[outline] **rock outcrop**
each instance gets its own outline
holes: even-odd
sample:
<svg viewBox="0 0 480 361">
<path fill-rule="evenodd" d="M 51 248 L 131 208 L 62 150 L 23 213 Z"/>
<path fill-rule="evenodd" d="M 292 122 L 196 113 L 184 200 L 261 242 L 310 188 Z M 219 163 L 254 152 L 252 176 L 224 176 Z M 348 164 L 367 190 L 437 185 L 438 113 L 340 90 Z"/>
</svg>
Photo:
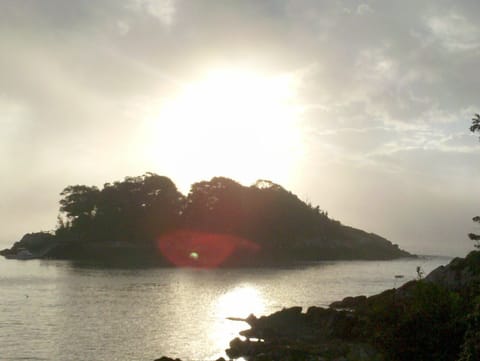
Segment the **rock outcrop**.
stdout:
<svg viewBox="0 0 480 361">
<path fill-rule="evenodd" d="M 425 281 L 439 285 L 453 291 L 457 291 L 470 286 L 472 283 L 480 281 L 480 252 L 472 252 L 464 258 L 455 258 L 447 266 L 441 266 L 431 272 L 425 279 Z"/>
<path fill-rule="evenodd" d="M 360 339 L 357 325 L 359 321 L 356 315 L 347 311 L 338 311 L 330 308 L 310 307 L 306 313 L 302 313 L 302 307 L 292 307 L 277 312 L 271 315 L 258 318 L 251 316 L 245 320 L 252 328 L 239 333 L 247 339 L 236 338 L 230 342 L 230 347 L 226 351 L 227 355 L 232 358 L 243 357 L 253 361 L 258 360 L 299 360 L 376 361 L 384 360 L 383 355 L 373 347 Z"/>
</svg>

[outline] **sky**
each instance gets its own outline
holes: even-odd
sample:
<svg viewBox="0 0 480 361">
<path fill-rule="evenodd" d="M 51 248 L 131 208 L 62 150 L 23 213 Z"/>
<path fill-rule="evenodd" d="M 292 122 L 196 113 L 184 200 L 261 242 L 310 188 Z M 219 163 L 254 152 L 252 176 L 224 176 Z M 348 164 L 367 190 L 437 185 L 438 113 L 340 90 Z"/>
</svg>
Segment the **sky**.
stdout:
<svg viewBox="0 0 480 361">
<path fill-rule="evenodd" d="M 43 0 L 0 0 L 0 243 L 6 245 L 21 238 L 24 233 L 55 228 L 61 190 L 69 184 L 99 185 L 152 171 L 170 177 L 185 194 L 191 183 L 225 175 L 248 185 L 259 179 L 271 179 L 346 224 L 382 235 L 406 250 L 421 254 L 463 255 L 474 247 L 466 234 L 479 230 L 470 219 L 480 213 L 480 141 L 468 130 L 473 114 L 480 111 L 480 22 L 480 1 L 439 1 L 199 0 L 109 0 L 85 1 Z"/>
</svg>

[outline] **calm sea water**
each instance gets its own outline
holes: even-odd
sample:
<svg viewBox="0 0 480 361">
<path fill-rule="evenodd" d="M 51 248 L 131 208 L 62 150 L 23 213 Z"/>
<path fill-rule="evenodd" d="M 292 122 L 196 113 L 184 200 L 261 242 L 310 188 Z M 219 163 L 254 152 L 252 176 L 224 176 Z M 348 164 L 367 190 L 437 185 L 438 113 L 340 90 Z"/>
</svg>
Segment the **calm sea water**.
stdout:
<svg viewBox="0 0 480 361">
<path fill-rule="evenodd" d="M 374 262 L 368 261 L 343 261 L 315 263 L 295 268 L 273 269 L 232 269 L 224 270 L 168 269 L 112 269 L 76 265 L 63 261 L 24 261 L 6 260 L 0 257 L 0 360 L 96 360 L 140 360 L 151 361 L 165 354 L 187 360 L 213 360 L 224 355 L 224 350 L 239 331 L 247 327 L 245 323 L 226 320 L 228 316 L 244 317 L 251 313 L 258 315 L 274 312 L 284 307 L 299 305 L 306 307 L 312 305 L 323 306 L 350 295 L 370 295 L 401 284 L 416 277 L 416 267 L 421 266 L 425 272 L 449 262 L 449 258 L 433 257 Z M 403 280 L 395 281 L 394 275 L 405 275 Z"/>
</svg>

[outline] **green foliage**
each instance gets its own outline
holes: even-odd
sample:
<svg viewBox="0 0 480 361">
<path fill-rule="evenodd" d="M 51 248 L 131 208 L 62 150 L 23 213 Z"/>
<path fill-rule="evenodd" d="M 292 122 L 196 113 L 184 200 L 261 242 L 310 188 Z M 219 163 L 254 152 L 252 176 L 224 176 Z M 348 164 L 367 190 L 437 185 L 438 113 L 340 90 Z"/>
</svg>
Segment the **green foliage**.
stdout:
<svg viewBox="0 0 480 361">
<path fill-rule="evenodd" d="M 320 242 L 324 238 L 328 227 L 338 228 L 337 223 L 330 220 L 326 214 L 317 207 L 313 207 L 303 202 L 296 196 L 279 185 L 266 180 L 259 180 L 252 186 L 246 187 L 230 179 L 222 177 L 215 177 L 210 180 L 193 184 L 187 199 L 185 211 L 183 215 L 184 224 L 190 228 L 226 233 L 231 233 L 252 239 L 262 244 L 270 252 L 283 254 L 288 247 L 290 251 L 295 247 L 302 248 L 301 242 L 306 239 L 316 239 Z"/>
<path fill-rule="evenodd" d="M 480 248 L 480 236 L 479 234 L 469 233 L 469 238 L 475 242 L 476 242 L 474 246 L 477 248 Z M 480 223 L 480 216 L 477 216 L 472 219 L 475 223 L 476 222 Z"/>
<path fill-rule="evenodd" d="M 60 194 L 63 197 L 60 201 L 60 211 L 66 214 L 67 219 L 71 222 L 75 222 L 80 221 L 86 218 L 90 218 L 94 215 L 95 207 L 98 201 L 99 193 L 100 193 L 97 187 L 92 187 L 81 185 L 67 186 Z"/>
<path fill-rule="evenodd" d="M 463 318 L 463 307 L 459 295 L 434 284 L 423 281 L 418 281 L 411 284 L 405 294 L 399 294 L 393 290 L 387 292 L 378 297 L 369 311 L 371 338 L 374 344 L 386 353 L 390 361 L 428 361 L 432 360 L 441 361 L 451 361 L 457 357 L 465 328 L 462 322 Z"/>
<path fill-rule="evenodd" d="M 417 266 L 416 269 L 417 276 L 417 280 L 422 280 L 424 276 L 425 272 L 423 270 L 421 266 Z"/>
<path fill-rule="evenodd" d="M 137 177 L 126 177 L 124 181 L 105 184 L 102 189 L 80 185 L 66 187 L 61 193 L 60 210 L 65 217 L 65 222 L 60 216 L 59 225 L 56 234 L 61 237 L 76 240 L 101 241 L 152 241 L 161 234 L 178 225 L 181 212 L 184 206 L 184 197 L 169 178 L 150 173 Z"/>
<path fill-rule="evenodd" d="M 467 318 L 467 330 L 465 334 L 465 339 L 463 344 L 461 353 L 460 357 L 458 361 L 475 361 L 480 360 L 480 296 L 477 296 L 474 303 L 475 304 L 473 312 L 470 313 Z"/>
</svg>

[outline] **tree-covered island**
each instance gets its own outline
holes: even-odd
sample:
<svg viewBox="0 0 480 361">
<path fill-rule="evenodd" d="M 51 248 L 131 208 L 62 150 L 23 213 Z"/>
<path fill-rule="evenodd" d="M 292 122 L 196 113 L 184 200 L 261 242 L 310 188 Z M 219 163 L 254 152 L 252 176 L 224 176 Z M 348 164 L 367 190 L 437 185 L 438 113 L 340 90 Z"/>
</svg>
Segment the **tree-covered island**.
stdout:
<svg viewBox="0 0 480 361">
<path fill-rule="evenodd" d="M 251 186 L 244 186 L 228 178 L 218 177 L 193 184 L 187 196 L 182 195 L 170 178 L 151 173 L 136 177 L 127 177 L 122 181 L 107 183 L 100 189 L 94 186 L 76 185 L 66 187 L 61 193 L 58 223 L 55 231 L 32 233 L 26 235 L 9 249 L 0 252 L 8 258 L 45 258 L 126 261 L 133 261 L 165 265 L 209 267 L 213 266 L 278 264 L 331 259 L 391 259 L 411 255 L 382 237 L 343 225 L 329 217 L 327 212 L 302 201 L 295 195 L 279 185 L 267 180 L 260 180 Z"/>
</svg>

